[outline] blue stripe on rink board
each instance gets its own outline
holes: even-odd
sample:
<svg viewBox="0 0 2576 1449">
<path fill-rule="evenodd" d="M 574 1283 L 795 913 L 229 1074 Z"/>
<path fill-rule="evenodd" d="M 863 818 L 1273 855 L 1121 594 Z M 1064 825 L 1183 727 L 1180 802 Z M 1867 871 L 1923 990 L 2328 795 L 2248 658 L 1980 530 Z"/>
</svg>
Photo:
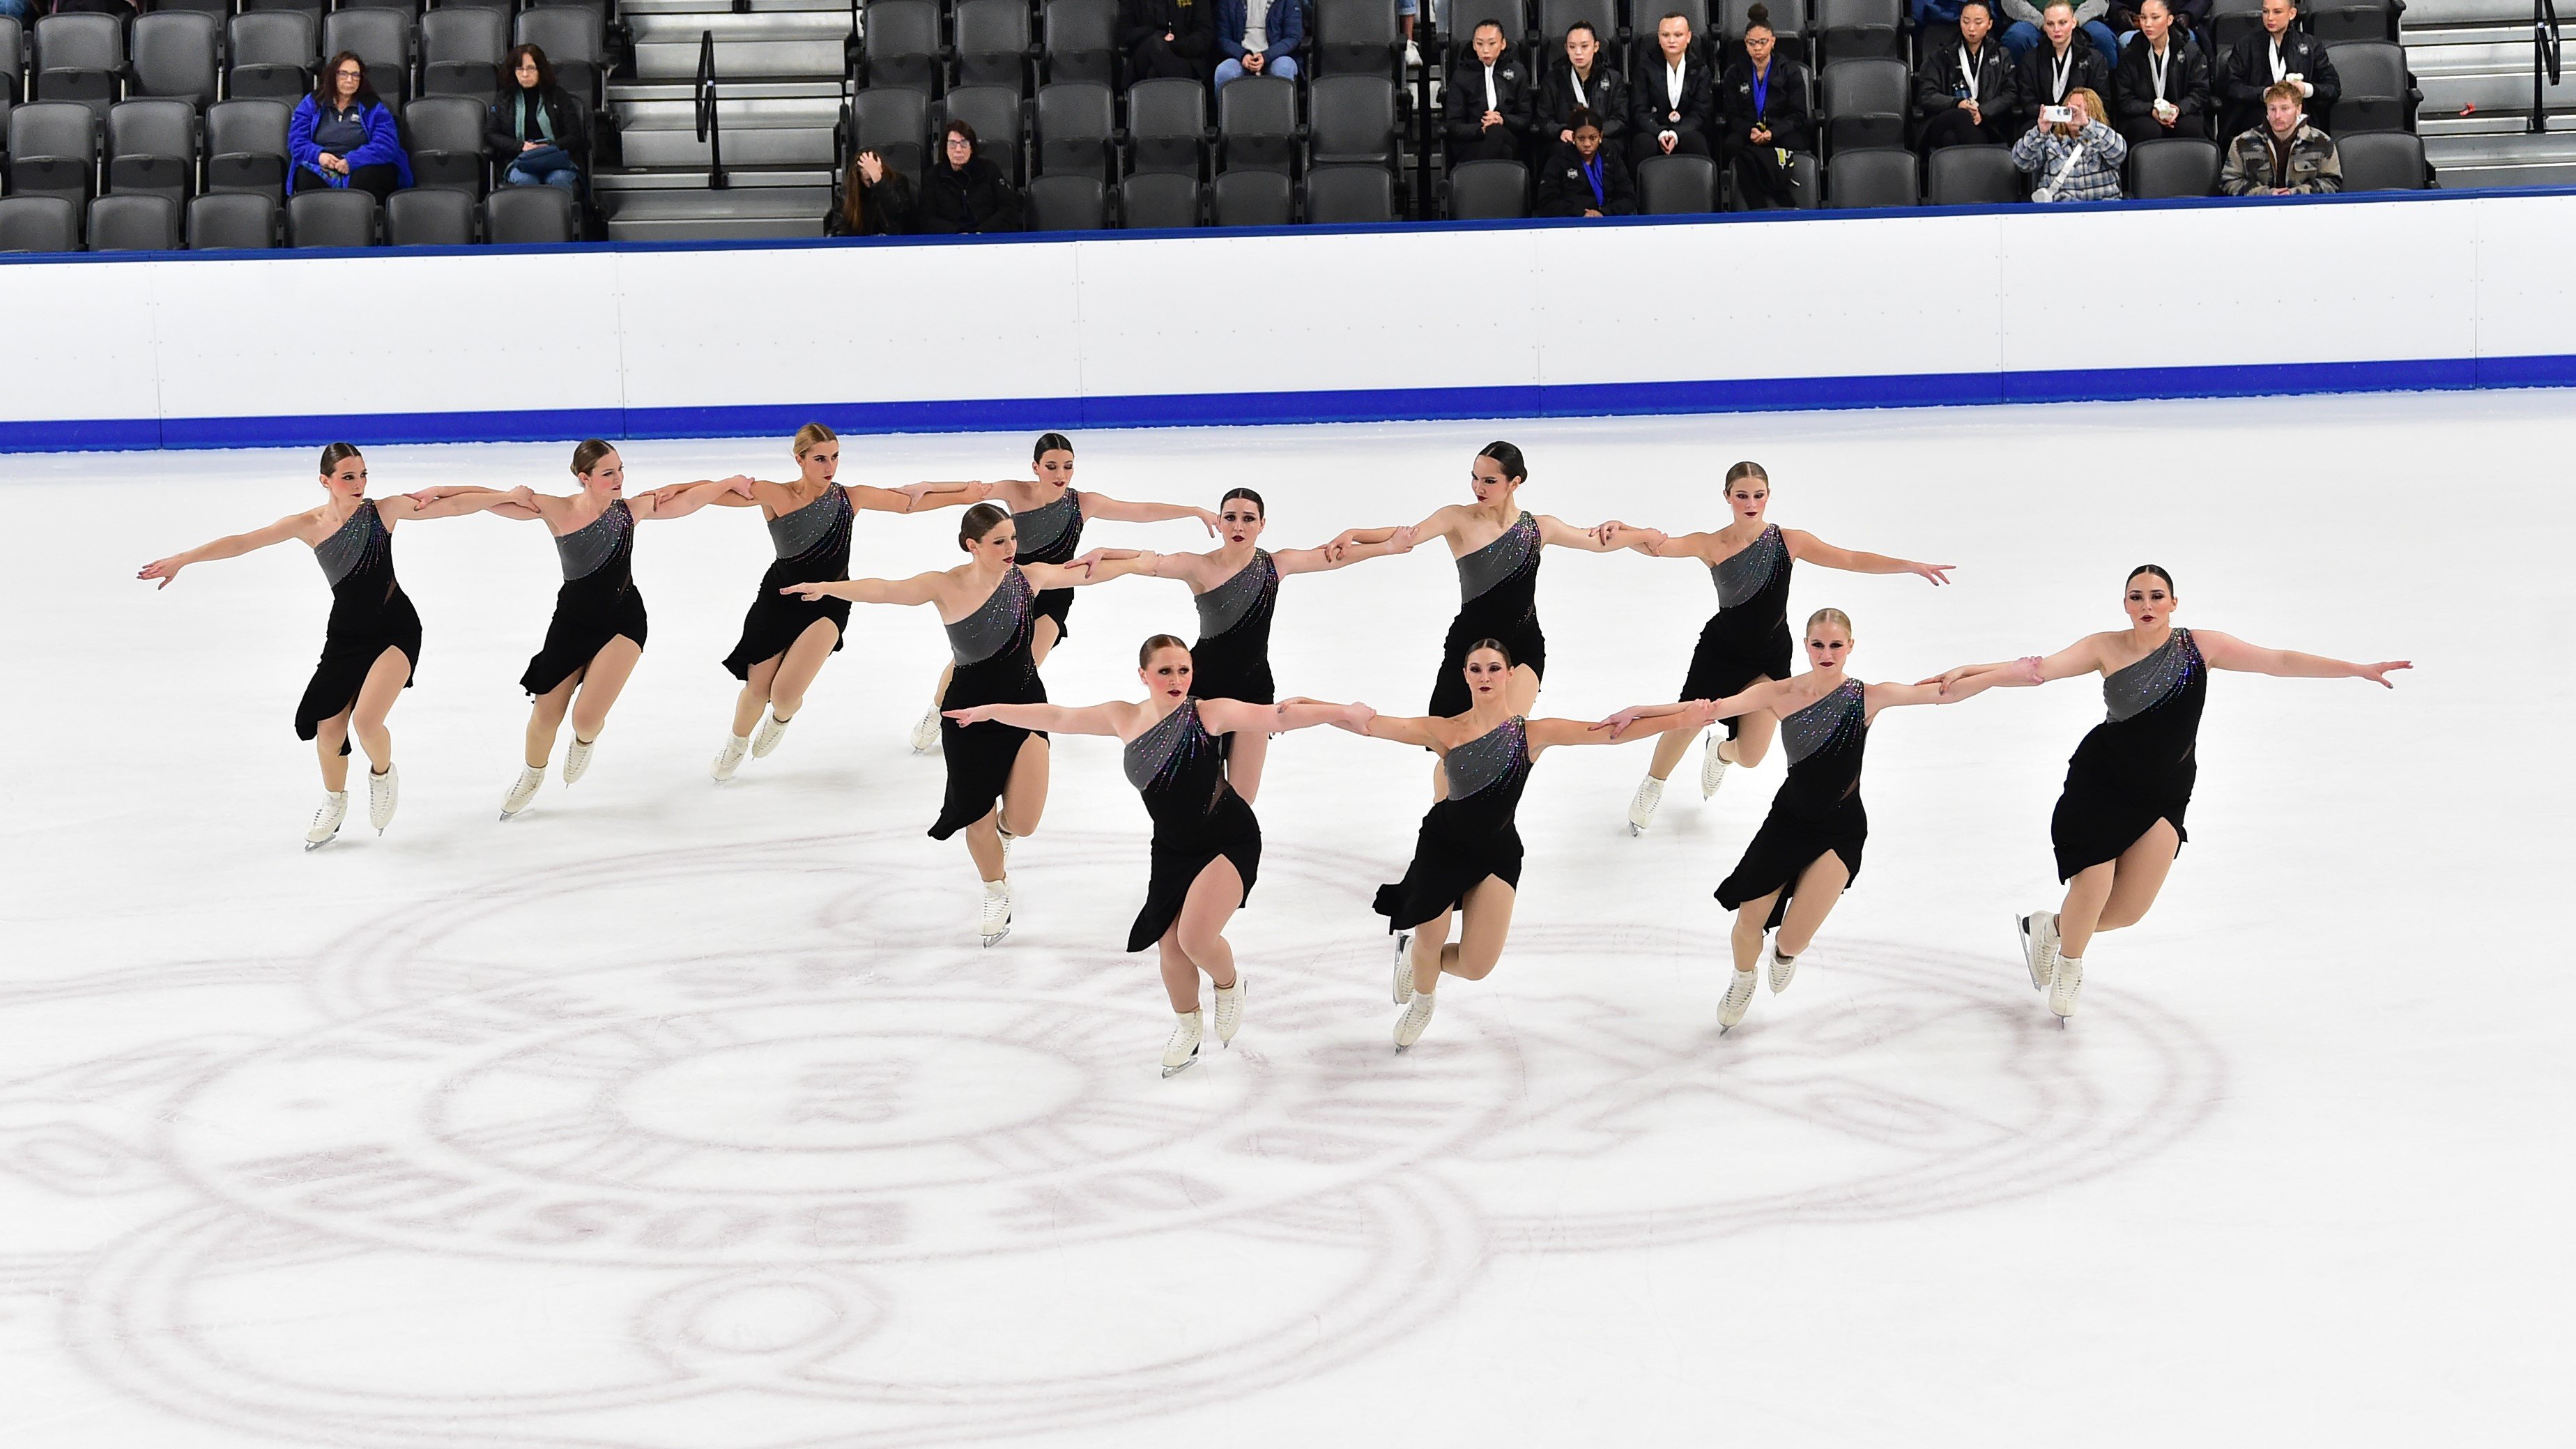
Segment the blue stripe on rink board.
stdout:
<svg viewBox="0 0 2576 1449">
<path fill-rule="evenodd" d="M 2368 392 L 2576 386 L 2576 353 L 2539 356 L 1666 382 L 1018 399 L 244 417 L 0 422 L 0 452 L 316 446 L 343 439 L 368 444 L 726 437 L 784 434 L 818 419 L 845 433 L 1025 431 L 1049 429 L 1457 420 L 1917 407 Z"/>
</svg>

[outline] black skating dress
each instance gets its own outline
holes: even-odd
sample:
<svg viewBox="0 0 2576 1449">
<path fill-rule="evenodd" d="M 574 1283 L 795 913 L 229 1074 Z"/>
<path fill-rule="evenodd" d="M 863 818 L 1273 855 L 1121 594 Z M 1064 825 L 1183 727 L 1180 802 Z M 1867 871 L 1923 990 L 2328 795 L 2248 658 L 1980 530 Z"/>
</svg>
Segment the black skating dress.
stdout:
<svg viewBox="0 0 2576 1449">
<path fill-rule="evenodd" d="M 1402 881 L 1379 888 L 1373 909 L 1389 918 L 1390 931 L 1409 930 L 1458 907 L 1467 893 L 1490 876 L 1517 888 L 1524 850 L 1515 823 L 1516 810 L 1531 769 L 1524 718 L 1515 715 L 1493 730 L 1450 750 L 1444 760 L 1451 795 L 1431 806 L 1421 822 L 1414 855 Z"/>
<path fill-rule="evenodd" d="M 422 625 L 416 610 L 394 574 L 390 534 L 373 500 L 364 500 L 337 531 L 315 548 L 315 555 L 334 593 L 320 661 L 295 711 L 295 729 L 300 740 L 315 740 L 320 723 L 337 716 L 354 704 L 373 666 L 387 648 L 399 650 L 415 672 L 422 644 Z M 412 684 L 412 673 L 406 672 L 405 688 Z M 340 754 L 351 752 L 345 739 Z"/>
<path fill-rule="evenodd" d="M 1781 717 L 1780 736 L 1789 761 L 1786 777 L 1764 821 L 1733 872 L 1716 888 L 1716 898 L 1728 911 L 1778 890 L 1766 927 L 1777 928 L 1784 918 L 1795 886 L 1807 867 L 1829 852 L 1840 856 L 1853 882 L 1859 877 L 1868 824 L 1859 788 L 1868 725 L 1864 685 L 1849 678 L 1815 702 Z"/>
<path fill-rule="evenodd" d="M 1463 603 L 1447 634 L 1440 673 L 1426 713 L 1436 717 L 1453 717 L 1467 712 L 1473 703 L 1462 672 L 1468 648 L 1480 639 L 1493 638 L 1505 644 L 1515 666 L 1526 665 L 1543 678 L 1545 667 L 1545 638 L 1535 613 L 1535 589 L 1542 549 L 1539 525 L 1526 510 L 1494 542 L 1457 559 Z"/>
<path fill-rule="evenodd" d="M 777 560 L 763 575 L 758 596 L 745 616 L 741 638 L 723 666 L 738 679 L 746 679 L 753 665 L 785 653 L 816 620 L 827 620 L 835 627 L 834 652 L 841 650 L 852 606 L 849 600 L 827 596 L 810 602 L 781 591 L 795 583 L 841 581 L 847 578 L 854 514 L 845 488 L 831 484 L 816 500 L 767 522 Z"/>
<path fill-rule="evenodd" d="M 945 625 L 955 662 L 951 680 L 940 702 L 943 711 L 997 703 L 1044 703 L 1048 699 L 1030 651 L 1035 614 L 1031 587 L 1022 571 L 1013 565 L 987 600 L 965 619 Z M 941 812 L 928 834 L 943 841 L 994 810 L 1026 738 L 1045 734 L 990 720 L 963 726 L 943 715 L 940 724 L 947 779 Z"/>
<path fill-rule="evenodd" d="M 1012 512 L 1017 540 L 1015 563 L 1065 565 L 1078 556 L 1084 521 L 1078 491 L 1068 486 L 1058 500 L 1025 512 Z M 1042 591 L 1035 596 L 1035 615 L 1055 620 L 1059 643 L 1069 637 L 1068 615 L 1075 591 L 1068 587 Z"/>
<path fill-rule="evenodd" d="M 2051 831 L 2060 882 L 2091 866 L 2112 861 L 2162 819 L 2172 822 L 2179 842 L 2186 839 L 2184 817 L 2196 777 L 2196 732 L 2203 710 L 2208 668 L 2188 629 L 2176 627 L 2163 646 L 2103 679 L 2107 719 L 2087 734 L 2071 758 L 2061 797 L 2053 813 Z"/>
<path fill-rule="evenodd" d="M 544 695 L 586 667 L 609 642 L 623 635 L 641 647 L 646 643 L 647 623 L 645 605 L 632 579 L 634 517 L 626 500 L 615 498 L 591 524 L 555 538 L 565 580 L 558 592 L 554 613 L 540 650 L 531 660 L 520 682 L 529 695 Z"/>
<path fill-rule="evenodd" d="M 1275 686 L 1268 656 L 1269 635 L 1280 577 L 1270 554 L 1257 548 L 1249 564 L 1215 587 L 1194 597 L 1201 634 L 1191 649 L 1193 665 L 1192 696 L 1199 698 L 1222 698 L 1260 704 L 1275 704 Z"/>
<path fill-rule="evenodd" d="M 1778 527 L 1768 524 L 1751 544 L 1710 567 L 1721 607 L 1705 625 L 1694 652 L 1680 697 L 1684 701 L 1722 699 L 1740 692 L 1762 676 L 1777 681 L 1790 678 L 1793 644 L 1786 617 L 1793 560 Z M 1740 733 L 1740 716 L 1722 722 L 1728 739 Z"/>
<path fill-rule="evenodd" d="M 1220 857 L 1230 860 L 1239 874 L 1246 900 L 1257 876 L 1261 850 L 1260 831 L 1252 809 L 1225 781 L 1221 743 L 1203 727 L 1195 700 L 1186 700 L 1170 714 L 1125 747 L 1123 757 L 1128 780 L 1139 790 L 1153 822 L 1150 875 L 1146 902 L 1133 924 L 1126 949 L 1132 953 L 1152 947 L 1178 919 L 1191 886 L 1207 866 Z"/>
</svg>

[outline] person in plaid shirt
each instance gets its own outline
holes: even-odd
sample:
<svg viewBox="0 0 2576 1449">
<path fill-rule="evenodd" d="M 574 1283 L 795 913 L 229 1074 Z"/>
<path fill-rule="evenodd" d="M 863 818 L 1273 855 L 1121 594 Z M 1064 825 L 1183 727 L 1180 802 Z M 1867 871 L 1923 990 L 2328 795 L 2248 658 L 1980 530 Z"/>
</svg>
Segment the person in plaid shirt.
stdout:
<svg viewBox="0 0 2576 1449">
<path fill-rule="evenodd" d="M 2129 145 L 2125 139 L 2102 119 L 2106 110 L 2098 94 L 2087 87 L 2068 92 L 2064 103 L 2072 115 L 2066 122 L 2039 122 L 2013 146 L 2011 155 L 2016 166 L 2032 178 L 2034 202 L 2116 200 L 2121 198 L 2121 169 Z"/>
</svg>

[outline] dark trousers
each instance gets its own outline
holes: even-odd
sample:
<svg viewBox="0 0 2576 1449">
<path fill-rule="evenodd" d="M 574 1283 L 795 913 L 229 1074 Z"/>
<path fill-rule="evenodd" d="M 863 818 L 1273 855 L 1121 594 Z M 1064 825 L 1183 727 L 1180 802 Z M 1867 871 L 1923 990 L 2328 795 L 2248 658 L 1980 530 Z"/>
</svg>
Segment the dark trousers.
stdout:
<svg viewBox="0 0 2576 1449">
<path fill-rule="evenodd" d="M 381 204 L 399 187 L 399 173 L 389 163 L 356 167 L 350 174 L 350 187 L 372 193 Z M 296 167 L 290 178 L 290 192 L 299 192 L 329 189 L 330 183 L 317 173 L 302 167 Z"/>
<path fill-rule="evenodd" d="M 1672 154 L 1713 155 L 1707 139 L 1697 128 L 1684 126 L 1676 128 L 1676 140 Z M 1656 127 L 1636 134 L 1631 141 L 1631 164 L 1639 164 L 1651 157 L 1664 154 Z"/>
<path fill-rule="evenodd" d="M 1486 127 L 1475 139 L 1463 140 L 1452 138 L 1449 142 L 1450 165 L 1479 160 L 1521 160 L 1523 148 L 1508 126 Z"/>
<path fill-rule="evenodd" d="M 1984 124 L 1973 123 L 1963 107 L 1952 107 L 1932 114 L 1925 119 L 1922 129 L 1923 150 L 1929 151 L 1951 146 L 1967 145 L 2009 144 L 2003 118 L 1989 110 Z"/>
<path fill-rule="evenodd" d="M 1131 80 L 1170 78 L 1195 80 L 1205 85 L 1210 72 L 1203 62 L 1178 54 L 1157 34 L 1140 44 L 1132 54 Z"/>
<path fill-rule="evenodd" d="M 2150 117 L 2120 122 L 2118 128 L 2126 140 L 2132 145 L 2159 139 L 2206 139 L 2202 118 L 2188 117 L 2179 119 L 2176 125 L 2169 130 Z"/>
<path fill-rule="evenodd" d="M 1732 178 L 1736 210 L 1785 208 L 1793 205 L 1792 172 L 1779 166 L 1775 145 L 1756 145 L 1745 137 L 1729 136 L 1720 141 L 1719 164 Z"/>
</svg>

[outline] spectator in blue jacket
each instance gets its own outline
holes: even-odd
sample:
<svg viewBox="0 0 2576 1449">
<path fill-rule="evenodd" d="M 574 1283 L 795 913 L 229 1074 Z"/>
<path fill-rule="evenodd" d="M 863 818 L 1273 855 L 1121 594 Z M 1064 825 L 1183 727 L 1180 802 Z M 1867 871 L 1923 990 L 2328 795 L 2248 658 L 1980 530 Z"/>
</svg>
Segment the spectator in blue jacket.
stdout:
<svg viewBox="0 0 2576 1449">
<path fill-rule="evenodd" d="M 356 54 L 343 50 L 318 72 L 316 89 L 299 102 L 289 122 L 290 192 L 355 186 L 385 201 L 394 190 L 412 185 L 412 176 L 392 111 L 380 101 L 368 83 L 364 63 Z"/>
<path fill-rule="evenodd" d="M 1267 0 L 1265 12 L 1255 23 L 1246 0 L 1218 0 L 1215 37 L 1223 58 L 1214 71 L 1214 86 L 1220 90 L 1232 80 L 1245 75 L 1273 75 L 1292 80 L 1300 73 L 1295 56 L 1303 47 L 1303 0 Z"/>
</svg>

